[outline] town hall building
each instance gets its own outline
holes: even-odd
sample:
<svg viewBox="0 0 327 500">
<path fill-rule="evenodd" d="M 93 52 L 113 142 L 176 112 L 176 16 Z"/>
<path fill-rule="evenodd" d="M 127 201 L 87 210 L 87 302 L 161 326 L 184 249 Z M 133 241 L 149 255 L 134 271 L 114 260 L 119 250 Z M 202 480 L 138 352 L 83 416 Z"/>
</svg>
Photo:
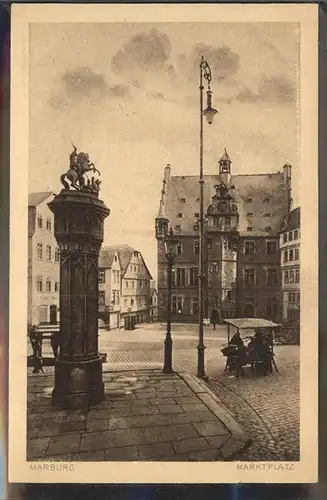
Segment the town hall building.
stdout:
<svg viewBox="0 0 327 500">
<path fill-rule="evenodd" d="M 217 175 L 204 175 L 204 212 L 205 216 L 204 243 L 204 305 L 205 317 L 209 319 L 212 308 L 217 308 L 221 319 L 228 317 L 261 317 L 277 321 L 281 320 L 282 310 L 281 279 L 279 251 L 279 233 L 284 218 L 291 211 L 291 166 L 287 164 L 283 167 L 283 171 L 263 174 L 252 174 L 232 175 L 231 159 L 226 151 L 219 160 Z M 174 266 L 172 298 L 172 321 L 189 322 L 197 323 L 198 319 L 198 286 L 200 193 L 198 176 L 172 176 L 170 165 L 165 168 L 159 213 L 156 219 L 156 232 L 158 255 L 158 304 L 159 322 L 166 318 L 167 302 L 167 262 L 165 254 L 164 237 L 166 229 L 170 226 L 180 242 Z"/>
</svg>

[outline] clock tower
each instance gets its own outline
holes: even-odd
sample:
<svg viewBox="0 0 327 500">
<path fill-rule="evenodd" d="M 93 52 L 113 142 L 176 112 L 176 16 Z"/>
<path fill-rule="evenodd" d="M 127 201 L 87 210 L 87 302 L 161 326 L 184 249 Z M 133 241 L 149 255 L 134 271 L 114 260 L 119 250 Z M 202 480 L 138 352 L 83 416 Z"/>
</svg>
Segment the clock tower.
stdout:
<svg viewBox="0 0 327 500">
<path fill-rule="evenodd" d="M 208 268 L 207 272 L 208 280 L 208 287 L 212 295 L 208 299 L 209 308 L 218 307 L 221 318 L 231 317 L 235 317 L 236 311 L 236 283 L 237 273 L 238 229 L 239 217 L 237 206 L 233 203 L 233 199 L 226 184 L 222 182 L 214 187 L 216 192 L 212 198 L 212 202 L 207 209 L 207 230 L 208 252 L 207 257 Z"/>
<path fill-rule="evenodd" d="M 227 186 L 228 186 L 230 180 L 231 174 L 231 160 L 225 148 L 224 153 L 220 159 L 218 163 L 219 165 L 219 169 L 220 181 Z"/>
</svg>

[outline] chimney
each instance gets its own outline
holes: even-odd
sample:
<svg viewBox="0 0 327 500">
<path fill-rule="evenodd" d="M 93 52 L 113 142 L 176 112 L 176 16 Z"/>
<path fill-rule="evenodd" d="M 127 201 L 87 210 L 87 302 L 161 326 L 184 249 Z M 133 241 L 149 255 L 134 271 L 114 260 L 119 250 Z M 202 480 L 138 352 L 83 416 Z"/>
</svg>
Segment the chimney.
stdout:
<svg viewBox="0 0 327 500">
<path fill-rule="evenodd" d="M 168 184 L 170 180 L 170 176 L 171 168 L 169 164 L 167 164 L 166 168 L 165 166 L 164 175 L 164 180 L 165 184 Z"/>
</svg>

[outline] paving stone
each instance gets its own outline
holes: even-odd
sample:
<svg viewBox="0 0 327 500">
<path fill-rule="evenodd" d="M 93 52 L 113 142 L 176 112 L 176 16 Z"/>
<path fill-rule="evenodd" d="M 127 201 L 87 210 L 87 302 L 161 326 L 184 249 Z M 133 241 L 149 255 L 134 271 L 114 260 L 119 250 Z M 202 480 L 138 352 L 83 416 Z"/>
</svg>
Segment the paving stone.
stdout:
<svg viewBox="0 0 327 500">
<path fill-rule="evenodd" d="M 60 436 L 56 436 L 51 438 L 47 452 L 48 455 L 55 455 L 71 453 L 78 452 L 80 448 L 81 438 L 81 433 L 74 433 L 72 434 L 65 434 Z"/>
<path fill-rule="evenodd" d="M 177 425 L 154 427 L 148 427 L 142 429 L 147 443 L 156 443 L 187 439 L 193 437 L 197 437 L 198 435 L 194 428 L 193 428 L 191 424 L 186 424 L 182 425 Z"/>
<path fill-rule="evenodd" d="M 105 455 L 105 460 L 108 461 L 131 461 L 138 460 L 139 458 L 138 450 L 136 446 L 134 445 L 135 446 L 130 446 L 116 447 L 106 450 Z"/>
<path fill-rule="evenodd" d="M 83 413 L 78 413 L 75 411 L 72 413 L 67 414 L 65 418 L 63 419 L 67 422 L 82 422 L 87 420 L 88 414 L 87 412 Z"/>
<path fill-rule="evenodd" d="M 166 414 L 179 413 L 183 413 L 183 409 L 178 405 L 158 405 L 160 413 Z"/>
<path fill-rule="evenodd" d="M 109 430 L 109 418 L 105 419 L 88 419 L 87 424 L 86 430 L 89 432 L 101 431 L 105 430 Z"/>
<path fill-rule="evenodd" d="M 52 417 L 44 419 L 42 423 L 42 426 L 39 432 L 39 437 L 47 437 L 56 436 L 60 434 L 61 430 L 61 425 L 63 421 L 64 417 L 60 416 L 61 417 Z"/>
<path fill-rule="evenodd" d="M 193 424 L 196 429 L 200 435 L 205 437 L 210 436 L 224 435 L 225 434 L 229 435 L 229 431 L 228 430 L 220 421 L 216 420 L 217 421 L 203 422 L 198 422 Z"/>
<path fill-rule="evenodd" d="M 134 416 L 141 415 L 151 415 L 158 414 L 159 412 L 159 408 L 155 406 L 144 406 L 142 407 L 136 407 L 132 408 L 131 412 Z"/>
<path fill-rule="evenodd" d="M 208 437 L 206 437 L 206 439 L 210 445 L 211 446 L 217 449 L 220 449 L 227 441 L 231 436 L 230 434 L 225 434 L 221 435 Z"/>
<path fill-rule="evenodd" d="M 71 454 L 71 460 L 74 461 L 88 461 L 92 462 L 99 461 L 104 461 L 105 459 L 105 451 L 103 450 L 99 450 L 97 451 L 92 451 L 76 453 Z"/>
<path fill-rule="evenodd" d="M 108 448 L 113 447 L 113 439 L 111 431 L 99 431 L 95 432 L 86 432 L 82 434 L 82 437 L 80 451 L 83 452 L 102 450 L 106 450 Z"/>
<path fill-rule="evenodd" d="M 61 428 L 61 432 L 66 433 L 80 431 L 86 431 L 86 421 L 73 421 L 69 422 L 63 422 Z"/>
<path fill-rule="evenodd" d="M 157 398 L 148 400 L 148 404 L 157 405 L 174 405 L 178 404 L 176 397 L 175 399 L 171 398 L 163 398 L 159 397 Z"/>
<path fill-rule="evenodd" d="M 237 452 L 244 446 L 244 442 L 231 438 L 222 446 L 221 450 L 220 450 L 224 458 L 224 459 L 228 459 L 232 457 L 233 454 Z"/>
<path fill-rule="evenodd" d="M 214 449 L 208 449 L 210 450 L 206 450 L 188 453 L 187 457 L 189 461 L 216 461 L 220 458 L 219 455 L 218 451 Z"/>
<path fill-rule="evenodd" d="M 175 393 L 177 389 L 175 387 L 173 384 L 165 384 L 165 385 L 161 383 L 156 389 L 157 392 L 173 392 Z"/>
<path fill-rule="evenodd" d="M 211 421 L 215 421 L 216 417 L 208 410 L 202 410 L 204 411 L 193 412 L 187 413 L 189 412 L 185 412 L 182 414 L 177 414 L 173 416 L 172 416 L 174 420 L 175 423 L 190 423 L 194 422 Z"/>
<path fill-rule="evenodd" d="M 179 442 L 175 442 L 173 443 L 173 447 L 176 453 L 186 453 L 194 451 L 207 450 L 209 449 L 209 446 L 207 442 L 204 438 L 200 438 L 198 437 L 196 438 L 182 440 Z"/>
<path fill-rule="evenodd" d="M 27 439 L 36 439 L 38 436 L 39 430 L 40 432 L 40 427 L 33 426 L 32 428 L 28 428 L 27 431 Z"/>
<path fill-rule="evenodd" d="M 50 441 L 50 438 L 40 438 L 38 439 L 28 439 L 27 442 L 27 458 L 28 460 L 34 458 L 40 457 L 44 457 L 45 453 Z"/>
<path fill-rule="evenodd" d="M 156 391 L 154 390 L 150 390 L 152 391 L 137 391 L 135 394 L 136 399 L 141 399 L 154 398 L 156 395 Z"/>
<path fill-rule="evenodd" d="M 171 444 L 172 443 L 155 443 L 157 444 L 149 445 L 139 445 L 138 450 L 139 448 L 139 454 L 141 459 L 156 458 L 160 458 L 166 456 L 171 456 L 174 452 L 174 450 Z"/>
<path fill-rule="evenodd" d="M 174 455 L 167 457 L 160 457 L 160 461 L 164 461 L 181 462 L 188 461 L 188 458 L 187 454 L 174 454 Z"/>
<path fill-rule="evenodd" d="M 156 390 L 156 397 L 159 398 L 163 399 L 164 398 L 175 398 L 179 396 L 180 395 L 176 392 L 178 391 L 170 391 L 168 392 L 164 391 Z"/>
<path fill-rule="evenodd" d="M 193 404 L 181 403 L 181 406 L 185 412 L 191 412 L 202 411 L 207 409 L 205 405 L 201 402 L 198 402 Z"/>
<path fill-rule="evenodd" d="M 124 391 L 124 387 L 122 383 L 118 382 L 111 382 L 105 381 L 105 392 L 108 393 L 113 391 L 111 390 L 117 390 L 115 389 L 122 390 Z"/>
<path fill-rule="evenodd" d="M 122 446 L 134 445 L 141 444 L 146 442 L 141 428 L 134 428 L 132 429 L 128 429 L 111 431 L 111 435 L 115 446 L 119 447 Z"/>
<path fill-rule="evenodd" d="M 194 396 L 185 396 L 175 397 L 175 401 L 179 404 L 192 404 L 190 405 L 198 404 L 202 403 L 196 395 L 192 395 Z"/>
</svg>

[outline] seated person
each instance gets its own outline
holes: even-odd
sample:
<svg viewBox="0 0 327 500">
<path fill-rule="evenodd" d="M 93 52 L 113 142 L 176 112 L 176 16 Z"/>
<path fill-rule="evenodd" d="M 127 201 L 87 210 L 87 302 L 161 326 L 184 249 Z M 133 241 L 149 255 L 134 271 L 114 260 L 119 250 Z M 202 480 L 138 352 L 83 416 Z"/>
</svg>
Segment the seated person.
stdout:
<svg viewBox="0 0 327 500">
<path fill-rule="evenodd" d="M 229 345 L 234 345 L 238 347 L 243 347 L 244 345 L 242 338 L 241 339 L 239 331 L 237 331 L 230 340 Z"/>
</svg>

